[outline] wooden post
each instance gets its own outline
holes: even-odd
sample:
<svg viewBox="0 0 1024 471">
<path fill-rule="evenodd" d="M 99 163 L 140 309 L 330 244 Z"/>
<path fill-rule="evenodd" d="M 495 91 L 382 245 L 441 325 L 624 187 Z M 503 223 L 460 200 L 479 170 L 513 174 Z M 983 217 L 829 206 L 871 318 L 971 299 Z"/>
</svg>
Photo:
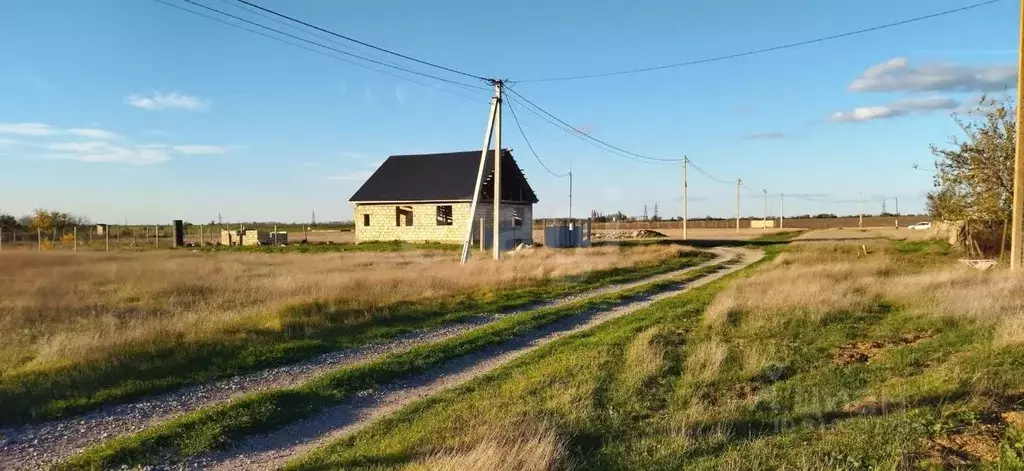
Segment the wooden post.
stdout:
<svg viewBox="0 0 1024 471">
<path fill-rule="evenodd" d="M 109 252 L 109 235 L 111 226 L 107 225 L 104 232 L 105 238 L 105 251 Z"/>
<path fill-rule="evenodd" d="M 274 227 L 273 242 L 274 246 L 278 245 L 278 240 L 277 235 L 278 227 L 275 223 Z"/>
<path fill-rule="evenodd" d="M 38 251 L 41 253 L 42 249 L 41 228 L 37 228 L 37 241 Z"/>
<path fill-rule="evenodd" d="M 77 252 L 78 241 L 77 236 L 77 224 L 73 229 L 73 252 Z"/>
<path fill-rule="evenodd" d="M 159 236 L 160 238 L 159 229 L 159 225 L 156 225 L 154 230 L 155 236 L 155 248 L 159 248 Z"/>
<path fill-rule="evenodd" d="M 199 229 L 199 235 L 200 233 L 199 241 L 199 245 L 201 248 L 204 244 L 204 225 L 200 224 Z"/>
<path fill-rule="evenodd" d="M 1014 271 L 1020 270 L 1022 253 L 1022 231 L 1024 231 L 1024 144 L 1024 139 L 1021 135 L 1021 129 L 1024 129 L 1024 111 L 1021 106 L 1024 95 L 1024 76 L 1020 73 L 1024 68 L 1024 60 L 1018 60 L 1018 84 L 1017 89 L 1015 159 L 1012 202 L 1010 269 Z M 1019 52 L 1024 51 L 1024 29 L 1021 29 L 1019 35 Z M 1024 25 L 1024 0 L 1020 4 L 1020 14 L 1019 25 Z"/>
</svg>

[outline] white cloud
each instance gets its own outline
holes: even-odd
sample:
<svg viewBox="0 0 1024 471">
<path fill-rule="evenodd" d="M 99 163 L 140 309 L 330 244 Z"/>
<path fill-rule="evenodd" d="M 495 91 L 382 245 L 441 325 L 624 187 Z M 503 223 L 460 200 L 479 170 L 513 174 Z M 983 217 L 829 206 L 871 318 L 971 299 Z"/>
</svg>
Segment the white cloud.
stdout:
<svg viewBox="0 0 1024 471">
<path fill-rule="evenodd" d="M 327 178 L 328 180 L 343 181 L 362 181 L 368 179 L 373 172 L 353 172 L 351 173 L 341 174 L 329 176 Z"/>
<path fill-rule="evenodd" d="M 61 158 L 86 162 L 123 163 L 138 165 L 152 164 L 169 160 L 166 150 L 153 146 L 141 146 L 117 145 L 106 142 L 68 142 L 64 143 L 49 144 L 42 147 L 54 152 L 48 157 Z"/>
<path fill-rule="evenodd" d="M 75 128 L 66 130 L 68 133 L 76 136 L 104 140 L 119 140 L 123 138 L 122 136 L 116 133 L 100 129 L 90 128 Z"/>
<path fill-rule="evenodd" d="M 177 152 L 188 155 L 221 155 L 226 154 L 230 151 L 229 147 L 224 146 L 204 145 L 178 145 L 176 146 L 172 146 L 172 149 Z"/>
<path fill-rule="evenodd" d="M 959 105 L 959 101 L 946 97 L 930 97 L 926 98 L 915 98 L 898 100 L 886 105 L 863 107 L 857 107 L 850 111 L 834 113 L 829 119 L 835 122 L 857 122 L 898 117 L 916 113 L 922 114 L 938 110 L 947 110 L 956 109 Z"/>
<path fill-rule="evenodd" d="M 0 148 L 18 145 L 20 144 L 20 142 L 15 140 L 10 139 L 6 139 L 0 138 Z"/>
<path fill-rule="evenodd" d="M 764 132 L 762 133 L 754 133 L 743 136 L 744 140 L 762 140 L 781 139 L 786 137 L 786 134 L 781 132 Z"/>
<path fill-rule="evenodd" d="M 30 136 L 46 136 L 55 134 L 59 131 L 50 125 L 39 123 L 0 123 L 0 134 L 10 134 Z"/>
<path fill-rule="evenodd" d="M 125 103 L 134 107 L 151 110 L 178 109 L 197 111 L 202 111 L 208 109 L 210 104 L 209 102 L 198 97 L 174 92 L 166 94 L 155 92 L 150 95 L 134 94 L 125 97 Z"/>
<path fill-rule="evenodd" d="M 907 59 L 898 57 L 886 62 L 870 67 L 850 84 L 849 89 L 855 92 L 985 92 L 998 91 L 1014 87 L 1017 79 L 1017 65 L 967 66 L 944 63 L 934 63 L 917 67 L 911 66 Z"/>
</svg>

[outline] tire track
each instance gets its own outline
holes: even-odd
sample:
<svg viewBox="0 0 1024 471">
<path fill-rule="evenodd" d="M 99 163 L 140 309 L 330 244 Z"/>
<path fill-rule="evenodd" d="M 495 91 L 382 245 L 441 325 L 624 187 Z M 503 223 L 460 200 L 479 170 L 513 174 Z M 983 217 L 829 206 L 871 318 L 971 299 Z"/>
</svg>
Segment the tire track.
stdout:
<svg viewBox="0 0 1024 471">
<path fill-rule="evenodd" d="M 503 318 L 542 308 L 563 306 L 583 299 L 595 297 L 679 276 L 687 272 L 723 262 L 733 255 L 732 249 L 710 249 L 717 256 L 713 260 L 694 266 L 629 282 L 610 285 L 537 303 L 515 310 L 498 313 L 481 314 L 434 328 L 415 331 L 388 340 L 323 354 L 304 361 L 184 388 L 123 404 L 104 407 L 79 416 L 36 424 L 0 429 L 0 469 L 38 469 L 61 461 L 95 444 L 120 436 L 137 432 L 183 414 L 229 401 L 235 398 L 261 391 L 295 386 L 337 368 L 372 361 L 382 356 L 453 337 Z"/>
<path fill-rule="evenodd" d="M 166 464 L 155 469 L 214 469 L 221 470 L 278 468 L 291 458 L 309 451 L 328 442 L 351 434 L 417 400 L 463 384 L 495 369 L 552 341 L 634 312 L 660 300 L 706 284 L 750 265 L 763 257 L 763 251 L 747 249 L 721 249 L 720 254 L 734 255 L 742 259 L 741 263 L 698 279 L 630 301 L 625 301 L 612 308 L 601 311 L 591 311 L 568 317 L 497 346 L 487 348 L 454 360 L 442 366 L 374 390 L 363 392 L 341 405 L 329 409 L 311 418 L 295 423 L 273 432 L 251 437 L 229 449 L 190 459 L 183 463 Z"/>
</svg>

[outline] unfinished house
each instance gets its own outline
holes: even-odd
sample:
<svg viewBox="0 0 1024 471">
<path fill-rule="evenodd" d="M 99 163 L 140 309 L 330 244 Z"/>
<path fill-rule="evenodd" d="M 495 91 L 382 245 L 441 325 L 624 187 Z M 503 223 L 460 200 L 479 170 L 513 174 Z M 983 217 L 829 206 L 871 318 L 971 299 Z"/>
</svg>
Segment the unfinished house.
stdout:
<svg viewBox="0 0 1024 471">
<path fill-rule="evenodd" d="M 462 152 L 416 155 L 398 155 L 389 157 L 349 200 L 354 206 L 355 236 L 357 242 L 394 240 L 420 242 L 463 243 L 469 223 L 474 222 L 473 243 L 478 246 L 482 242 L 485 248 L 491 246 L 493 210 L 493 151 L 487 153 L 481 197 L 475 214 L 469 215 L 481 154 L 480 150 Z M 501 178 L 500 247 L 511 249 L 521 243 L 532 244 L 533 206 L 538 200 L 510 151 L 504 149 L 501 160 Z"/>
</svg>

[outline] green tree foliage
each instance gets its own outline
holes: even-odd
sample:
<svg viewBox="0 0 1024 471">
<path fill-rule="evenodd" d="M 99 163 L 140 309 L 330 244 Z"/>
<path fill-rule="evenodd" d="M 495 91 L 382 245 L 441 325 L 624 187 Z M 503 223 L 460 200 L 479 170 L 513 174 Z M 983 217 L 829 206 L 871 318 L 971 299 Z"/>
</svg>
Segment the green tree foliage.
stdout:
<svg viewBox="0 0 1024 471">
<path fill-rule="evenodd" d="M 8 214 L 0 213 L 0 229 L 13 229 L 19 226 L 18 220 L 13 216 Z"/>
<path fill-rule="evenodd" d="M 962 221 L 972 225 L 1000 225 L 1011 218 L 1014 156 L 1016 132 L 1014 103 L 1008 98 L 1002 101 L 982 96 L 975 109 L 962 116 L 954 115 L 954 119 L 963 132 L 964 137 L 952 137 L 948 148 L 931 146 L 932 153 L 937 157 L 936 165 L 935 188 L 927 197 L 927 209 L 932 216 L 949 221 Z"/>
</svg>

